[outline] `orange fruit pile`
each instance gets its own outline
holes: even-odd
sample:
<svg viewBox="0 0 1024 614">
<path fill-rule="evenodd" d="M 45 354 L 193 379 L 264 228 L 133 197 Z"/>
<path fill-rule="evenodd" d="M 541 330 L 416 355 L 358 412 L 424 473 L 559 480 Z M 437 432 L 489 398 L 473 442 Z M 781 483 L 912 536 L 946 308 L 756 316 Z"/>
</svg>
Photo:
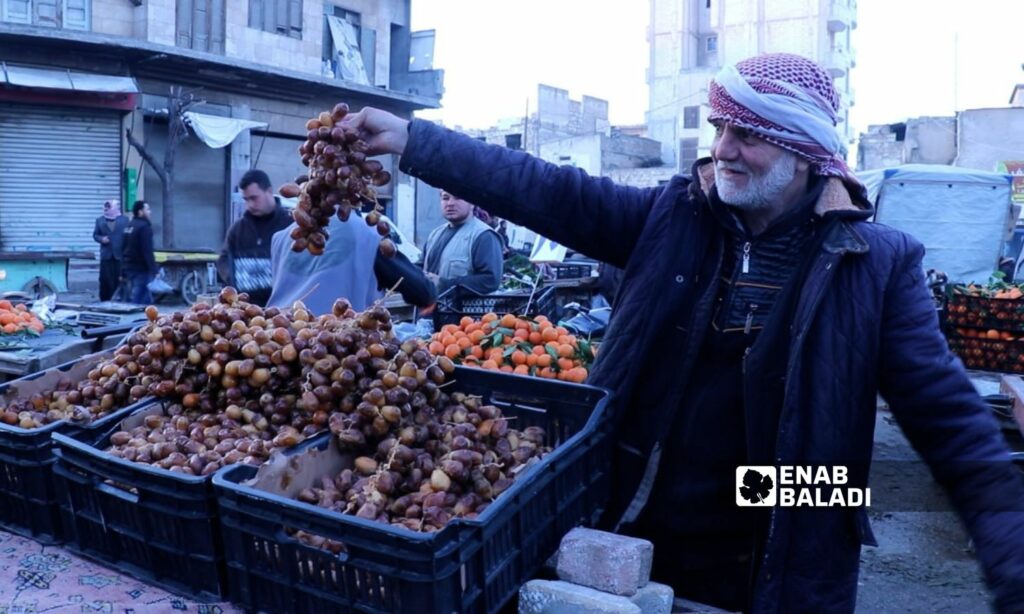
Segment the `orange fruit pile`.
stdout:
<svg viewBox="0 0 1024 614">
<path fill-rule="evenodd" d="M 463 316 L 458 325 L 449 324 L 433 335 L 429 347 L 431 354 L 446 356 L 458 364 L 467 366 L 578 383 L 585 381 L 595 356 L 594 349 L 587 340 L 578 339 L 564 328 L 553 324 L 543 315 L 529 318 L 488 313 L 479 320 Z"/>
<path fill-rule="evenodd" d="M 8 300 L 0 300 L 0 328 L 3 334 L 10 334 L 23 333 L 29 331 L 36 334 L 42 333 L 45 327 L 41 320 L 34 314 L 27 310 L 24 304 L 12 305 Z"/>
</svg>

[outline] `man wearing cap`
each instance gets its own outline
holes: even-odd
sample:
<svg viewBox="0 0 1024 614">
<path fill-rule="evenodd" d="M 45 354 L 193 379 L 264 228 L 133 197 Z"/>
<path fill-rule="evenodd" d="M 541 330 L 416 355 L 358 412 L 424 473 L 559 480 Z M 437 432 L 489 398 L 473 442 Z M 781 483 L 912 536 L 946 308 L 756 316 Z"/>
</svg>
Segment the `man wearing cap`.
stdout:
<svg viewBox="0 0 1024 614">
<path fill-rule="evenodd" d="M 720 71 L 710 86 L 710 120 L 716 130 L 710 157 L 696 162 L 691 177 L 678 176 L 658 188 L 635 189 L 460 135 L 422 120 L 405 121 L 371 108 L 345 118 L 367 140 L 371 153 L 401 153 L 400 169 L 584 254 L 625 269 L 610 326 L 588 383 L 615 391 L 612 497 L 605 512 L 607 527 L 653 540 L 655 547 L 654 579 L 671 584 L 680 596 L 725 608 L 759 612 L 853 612 L 861 544 L 875 544 L 864 507 L 739 507 L 739 465 L 848 467 L 850 488 L 867 486 L 878 392 L 885 398 L 900 426 L 946 490 L 971 535 L 998 611 L 1024 611 L 1024 479 L 1011 463 L 1004 440 L 960 363 L 947 349 L 924 278 L 921 244 L 904 233 L 867 221 L 873 211 L 863 188 L 844 163 L 845 148 L 837 129 L 840 102 L 827 71 L 810 60 L 790 54 L 769 54 L 748 59 Z"/>
<path fill-rule="evenodd" d="M 109 200 L 103 203 L 103 214 L 95 220 L 93 238 L 100 246 L 99 301 L 112 300 L 120 282 L 124 232 L 130 221 L 122 214 L 119 200 Z"/>
</svg>

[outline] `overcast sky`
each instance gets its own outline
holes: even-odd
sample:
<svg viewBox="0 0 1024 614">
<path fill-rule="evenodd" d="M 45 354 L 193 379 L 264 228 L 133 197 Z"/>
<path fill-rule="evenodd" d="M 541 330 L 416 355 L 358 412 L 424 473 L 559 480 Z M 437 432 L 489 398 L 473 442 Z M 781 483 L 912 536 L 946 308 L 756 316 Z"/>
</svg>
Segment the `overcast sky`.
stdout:
<svg viewBox="0 0 1024 614">
<path fill-rule="evenodd" d="M 413 5 L 413 29 L 436 29 L 435 67 L 445 69 L 445 91 L 442 110 L 421 113 L 425 117 L 470 127 L 487 127 L 501 118 L 524 115 L 528 101 L 533 111 L 538 82 L 568 89 L 574 100 L 585 94 L 610 100 L 610 118 L 613 124 L 642 123 L 649 98 L 644 74 L 650 60 L 646 32 L 649 16 L 648 0 L 416 0 Z M 920 115 L 951 115 L 957 109 L 1006 106 L 1015 83 L 1024 83 L 1024 0 L 858 0 L 859 25 L 853 39 L 858 64 L 852 73 L 856 99 L 851 120 L 858 132 L 870 124 L 893 122 Z M 957 43 L 959 72 L 954 70 L 954 39 Z"/>
</svg>

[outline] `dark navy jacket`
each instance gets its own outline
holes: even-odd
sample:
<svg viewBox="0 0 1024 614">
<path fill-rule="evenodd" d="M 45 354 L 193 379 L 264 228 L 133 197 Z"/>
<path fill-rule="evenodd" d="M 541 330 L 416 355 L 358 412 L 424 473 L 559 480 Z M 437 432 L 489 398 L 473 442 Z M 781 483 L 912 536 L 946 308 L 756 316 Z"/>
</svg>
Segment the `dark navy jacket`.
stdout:
<svg viewBox="0 0 1024 614">
<path fill-rule="evenodd" d="M 1008 462 L 1009 452 L 994 420 L 942 336 L 922 268 L 923 246 L 912 237 L 883 225 L 866 222 L 871 210 L 857 206 L 841 180 L 829 181 L 816 205 L 817 214 L 837 216 L 807 270 L 789 334 L 788 362 L 781 382 L 784 392 L 775 440 L 776 464 L 844 464 L 863 467 L 870 463 L 878 392 L 882 393 L 907 437 L 948 492 L 971 535 L 999 611 L 1024 609 L 1024 477 Z M 715 275 L 723 247 L 723 231 L 705 205 L 711 179 L 702 171 L 699 184 L 679 175 L 659 188 L 641 189 L 616 185 L 607 178 L 593 178 L 577 168 L 554 166 L 523 153 L 488 144 L 415 119 L 400 169 L 591 257 L 626 270 L 614 304 L 614 314 L 589 383 L 616 391 L 617 429 L 610 525 L 626 529 L 643 508 L 664 442 L 710 317 Z M 864 508 L 773 508 L 754 591 L 753 612 L 852 611 L 855 603 L 860 545 L 874 543 Z M 660 369 L 643 368 L 649 352 L 664 352 Z M 865 486 L 866 471 L 852 474 L 850 486 Z M 684 345 L 663 346 L 670 329 Z M 759 399 L 747 397 L 748 413 L 757 411 Z M 746 389 L 758 372 L 746 371 Z"/>
</svg>

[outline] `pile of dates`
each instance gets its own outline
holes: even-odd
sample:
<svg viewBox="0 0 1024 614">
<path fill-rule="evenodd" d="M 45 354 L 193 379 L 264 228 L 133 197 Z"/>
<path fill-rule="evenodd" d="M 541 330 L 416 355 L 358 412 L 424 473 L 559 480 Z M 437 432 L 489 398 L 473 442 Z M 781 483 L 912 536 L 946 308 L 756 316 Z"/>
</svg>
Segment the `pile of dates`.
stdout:
<svg viewBox="0 0 1024 614">
<path fill-rule="evenodd" d="M 57 421 L 66 420 L 82 426 L 101 418 L 131 403 L 129 386 L 115 376 L 115 370 L 108 367 L 105 375 L 97 369 L 90 372 L 89 379 L 77 384 L 65 377 L 60 379 L 53 389 L 32 394 L 26 398 L 13 400 L 5 407 L 0 408 L 0 423 L 24 429 L 37 429 Z"/>
<path fill-rule="evenodd" d="M 454 518 L 475 519 L 494 499 L 511 486 L 516 475 L 547 453 L 544 430 L 532 425 L 518 432 L 497 406 L 482 403 L 481 398 L 457 392 L 445 393 L 443 386 L 454 365 L 445 356 L 432 360 L 421 347 L 409 354 L 402 348 L 392 356 L 386 350 L 387 368 L 378 372 L 359 398 L 352 394 L 328 422 L 341 450 L 356 456 L 353 466 L 334 476 L 324 476 L 318 485 L 298 492 L 297 499 L 339 512 L 419 531 L 437 531 Z"/>
<path fill-rule="evenodd" d="M 225 412 L 217 414 L 201 414 L 195 411 L 187 411 L 179 404 L 171 404 L 164 415 L 147 415 L 139 426 L 112 434 L 108 451 L 116 457 L 190 475 L 203 476 L 210 475 L 224 466 L 240 463 L 256 465 L 263 464 L 275 450 L 291 447 L 302 441 L 305 437 L 291 425 L 277 427 L 273 436 L 267 419 L 251 410 L 230 406 Z"/>
</svg>

